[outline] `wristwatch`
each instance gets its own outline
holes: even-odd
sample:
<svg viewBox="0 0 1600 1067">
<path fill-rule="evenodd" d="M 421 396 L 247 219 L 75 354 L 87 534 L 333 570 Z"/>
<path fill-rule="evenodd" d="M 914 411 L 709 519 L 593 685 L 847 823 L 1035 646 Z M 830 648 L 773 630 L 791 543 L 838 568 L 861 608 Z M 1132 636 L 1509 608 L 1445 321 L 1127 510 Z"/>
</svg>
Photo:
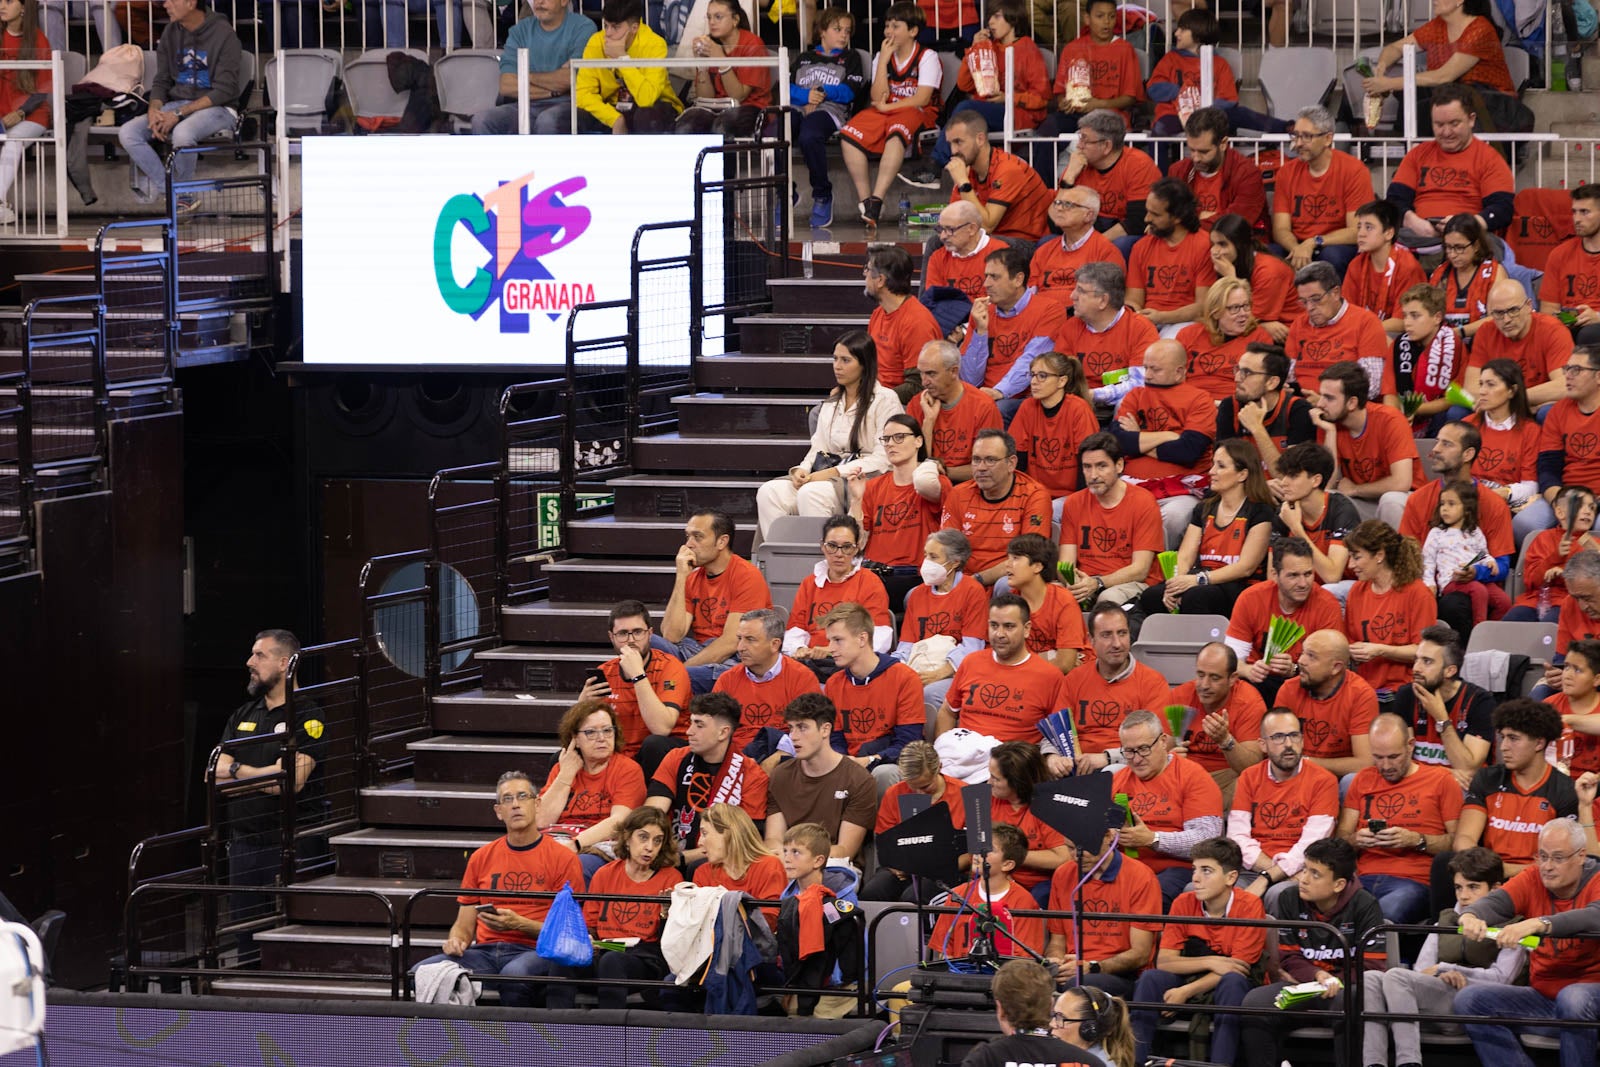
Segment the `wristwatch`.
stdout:
<svg viewBox="0 0 1600 1067">
<path fill-rule="evenodd" d="M 1324 235 L 1317 235 L 1314 239 L 1314 246 L 1318 251 L 1324 247 Z"/>
<path fill-rule="evenodd" d="M 1203 587 L 1208 586 L 1210 581 L 1208 573 L 1202 569 L 1196 576 L 1197 585 Z"/>
<path fill-rule="evenodd" d="M 237 779 L 239 774 L 240 762 L 239 760 L 235 759 L 230 764 L 228 776 L 231 779 Z"/>
<path fill-rule="evenodd" d="M 1101 973 L 1101 966 L 1099 961 L 1087 961 L 1087 968 L 1090 974 L 1097 974 Z"/>
<path fill-rule="evenodd" d="M 622 678 L 625 683 L 632 685 L 646 680 L 647 676 L 646 674 L 642 673 L 640 675 L 631 678 L 627 677 Z"/>
<path fill-rule="evenodd" d="M 1218 746 L 1220 751 L 1227 752 L 1233 750 L 1237 743 L 1236 739 L 1230 736 L 1222 744 Z"/>
<path fill-rule="evenodd" d="M 974 187 L 971 182 L 964 182 L 957 186 L 957 191 L 964 194 L 973 192 Z"/>
</svg>

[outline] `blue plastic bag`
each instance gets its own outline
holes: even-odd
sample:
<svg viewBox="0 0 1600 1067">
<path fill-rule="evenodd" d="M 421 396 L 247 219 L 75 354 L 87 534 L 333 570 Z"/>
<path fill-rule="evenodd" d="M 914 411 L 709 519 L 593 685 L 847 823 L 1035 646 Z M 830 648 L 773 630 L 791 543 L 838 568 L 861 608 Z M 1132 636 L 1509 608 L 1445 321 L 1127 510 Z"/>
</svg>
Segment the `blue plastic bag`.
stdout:
<svg viewBox="0 0 1600 1067">
<path fill-rule="evenodd" d="M 592 962 L 593 947 L 581 907 L 575 899 L 569 882 L 563 886 L 554 899 L 544 920 L 536 946 L 536 953 L 539 957 L 577 968 Z"/>
</svg>

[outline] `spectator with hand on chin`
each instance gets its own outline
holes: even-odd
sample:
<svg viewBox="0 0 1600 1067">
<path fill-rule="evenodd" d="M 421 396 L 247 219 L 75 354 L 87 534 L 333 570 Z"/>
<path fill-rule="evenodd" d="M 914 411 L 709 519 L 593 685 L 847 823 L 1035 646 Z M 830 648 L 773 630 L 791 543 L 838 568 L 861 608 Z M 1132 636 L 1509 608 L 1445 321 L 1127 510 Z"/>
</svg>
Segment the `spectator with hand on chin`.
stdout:
<svg viewBox="0 0 1600 1067">
<path fill-rule="evenodd" d="M 611 841 L 626 815 L 645 801 L 646 781 L 637 763 L 617 751 L 618 719 L 609 705 L 597 701 L 576 703 L 563 717 L 557 736 L 562 749 L 538 800 L 536 820 L 539 828 L 549 832 L 553 839 L 579 853 L 586 880 L 611 858 L 588 851 Z"/>
</svg>

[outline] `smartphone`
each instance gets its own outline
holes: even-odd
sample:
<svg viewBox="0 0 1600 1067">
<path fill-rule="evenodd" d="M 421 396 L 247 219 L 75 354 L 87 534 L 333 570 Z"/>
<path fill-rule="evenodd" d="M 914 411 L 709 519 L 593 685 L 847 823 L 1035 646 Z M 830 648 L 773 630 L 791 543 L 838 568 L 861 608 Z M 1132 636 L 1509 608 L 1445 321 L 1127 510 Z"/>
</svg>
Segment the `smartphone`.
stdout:
<svg viewBox="0 0 1600 1067">
<path fill-rule="evenodd" d="M 600 667 L 589 668 L 586 672 L 586 680 L 593 683 L 609 692 L 609 685 L 604 671 Z"/>
<path fill-rule="evenodd" d="M 493 913 L 498 910 L 498 906 L 493 904 L 480 903 L 475 909 L 479 914 L 488 913 Z"/>
<path fill-rule="evenodd" d="M 1376 834 L 1383 832 L 1387 827 L 1386 820 L 1380 819 L 1370 819 L 1368 828 L 1371 833 Z"/>
</svg>

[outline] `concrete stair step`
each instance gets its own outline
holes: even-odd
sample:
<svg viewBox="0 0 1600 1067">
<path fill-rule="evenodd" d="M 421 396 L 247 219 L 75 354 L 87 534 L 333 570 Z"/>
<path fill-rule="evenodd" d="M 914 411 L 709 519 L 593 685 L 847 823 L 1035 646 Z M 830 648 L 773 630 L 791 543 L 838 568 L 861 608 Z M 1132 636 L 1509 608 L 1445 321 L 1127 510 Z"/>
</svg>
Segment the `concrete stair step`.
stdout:
<svg viewBox="0 0 1600 1067">
<path fill-rule="evenodd" d="M 334 974 L 386 975 L 390 965 L 390 935 L 386 926 L 322 925 L 290 924 L 276 929 L 258 932 L 253 936 L 261 952 L 262 969 L 267 970 L 303 970 Z M 448 932 L 448 926 L 413 928 L 411 953 L 401 962 L 408 968 L 437 952 Z"/>
<path fill-rule="evenodd" d="M 720 356 L 703 357 L 699 365 L 699 384 L 708 389 L 727 389 L 805 391 L 813 404 L 835 385 L 831 356 L 817 355 L 789 355 L 733 353 Z"/>
<path fill-rule="evenodd" d="M 684 520 L 636 518 L 620 518 L 614 515 L 604 515 L 593 518 L 577 519 L 568 524 L 568 549 L 571 553 L 589 556 L 619 556 L 636 559 L 646 556 L 672 560 L 684 542 Z M 754 522 L 736 526 L 732 542 L 732 551 L 748 558 L 753 547 Z M 552 599 L 595 599 L 608 595 L 597 589 L 586 595 L 568 596 L 552 589 Z M 664 601 L 671 591 L 671 579 L 659 597 Z M 634 592 L 633 597 L 649 599 L 647 594 Z M 546 565 L 547 571 L 559 564 Z M 620 595 L 629 595 L 626 589 Z"/>
<path fill-rule="evenodd" d="M 673 433 L 638 439 L 634 444 L 635 469 L 639 471 L 702 472 L 744 472 L 773 477 L 780 476 L 804 457 L 809 448 L 809 436 L 773 437 L 755 439 L 729 436 L 696 436 Z"/>
<path fill-rule="evenodd" d="M 848 332 L 867 329 L 869 310 L 856 315 L 792 315 L 770 314 L 736 318 L 733 324 L 739 329 L 741 351 L 769 351 L 790 354 L 830 354 L 839 337 Z"/>
<path fill-rule="evenodd" d="M 575 694 L 581 690 L 587 670 L 616 654 L 606 635 L 599 640 L 588 642 L 586 646 L 512 643 L 476 653 L 475 657 L 483 669 L 484 698 L 515 700 L 518 705 L 530 703 L 511 694 L 523 694 L 537 698 Z M 479 699 L 468 694 L 434 698 L 436 704 L 445 701 L 467 701 Z M 530 704 L 537 715 L 538 703 Z M 549 732 L 554 733 L 554 723 Z"/>
<path fill-rule="evenodd" d="M 298 884 L 305 888 L 318 888 L 344 891 L 324 896 L 294 894 L 287 897 L 286 909 L 289 921 L 301 923 L 333 923 L 359 925 L 386 923 L 387 917 L 381 905 L 370 896 L 357 896 L 349 892 L 358 890 L 378 894 L 387 900 L 401 918 L 406 900 L 424 890 L 456 890 L 461 878 L 424 879 L 374 878 L 335 874 Z M 425 896 L 412 905 L 412 924 L 448 925 L 454 921 L 459 908 L 452 895 Z"/>
<path fill-rule="evenodd" d="M 819 401 L 814 397 L 747 396 L 701 393 L 672 399 L 679 413 L 679 432 L 686 435 L 740 435 L 790 437 L 810 434 L 808 415 Z"/>
<path fill-rule="evenodd" d="M 457 884 L 473 851 L 499 837 L 499 830 L 455 830 L 371 827 L 343 834 L 330 838 L 339 874 L 358 878 L 455 880 Z"/>
<path fill-rule="evenodd" d="M 478 690 L 465 694 L 451 694 L 435 697 L 432 702 L 433 725 L 436 729 L 456 731 L 479 731 L 505 735 L 544 738 L 555 737 L 563 713 L 576 701 L 578 690 L 565 691 L 525 692 L 502 690 Z M 522 684 L 530 680 L 529 673 L 550 672 L 550 665 L 535 661 L 526 664 L 516 661 L 495 661 L 492 673 L 485 662 L 485 678 Z M 584 669 L 601 661 L 598 657 L 582 667 L 571 668 L 581 678 Z"/>
<path fill-rule="evenodd" d="M 610 480 L 606 485 L 615 493 L 614 516 L 620 519 L 674 519 L 681 525 L 694 510 L 704 507 L 723 511 L 736 521 L 756 518 L 755 491 L 766 479 L 754 477 L 705 477 L 687 478 L 658 474 L 628 476 Z"/>
<path fill-rule="evenodd" d="M 508 641 L 530 644 L 563 644 L 580 643 L 594 645 L 608 640 L 607 618 L 612 602 L 546 602 L 510 606 L 502 610 L 502 637 Z M 655 617 L 659 619 L 663 604 L 646 602 Z"/>
<path fill-rule="evenodd" d="M 550 579 L 550 600 L 557 602 L 585 601 L 608 598 L 616 600 L 631 598 L 663 602 L 670 596 L 675 577 L 674 564 L 664 561 L 580 558 L 560 560 L 545 566 L 545 573 Z M 654 554 L 646 545 L 640 544 L 639 555 Z M 682 544 L 681 535 L 676 544 Z"/>
<path fill-rule="evenodd" d="M 868 316 L 876 304 L 865 294 L 859 266 L 854 277 L 777 278 L 769 280 L 768 287 L 773 299 L 773 312 L 780 314 L 838 314 L 842 312 L 858 312 Z M 835 200 L 835 211 L 841 210 L 842 202 Z M 914 262 L 920 263 L 920 253 L 914 257 Z"/>
<path fill-rule="evenodd" d="M 559 754 L 559 746 L 552 741 L 531 739 L 526 737 L 485 735 L 463 736 L 444 734 L 408 743 L 407 750 L 414 755 L 414 776 L 418 783 L 481 781 L 492 783 L 504 772 L 514 769 L 526 771 L 541 786 Z"/>
<path fill-rule="evenodd" d="M 361 821 L 368 825 L 491 828 L 500 826 L 493 813 L 495 796 L 492 782 L 428 783 L 405 781 L 364 788 L 360 791 L 359 806 Z"/>
</svg>

